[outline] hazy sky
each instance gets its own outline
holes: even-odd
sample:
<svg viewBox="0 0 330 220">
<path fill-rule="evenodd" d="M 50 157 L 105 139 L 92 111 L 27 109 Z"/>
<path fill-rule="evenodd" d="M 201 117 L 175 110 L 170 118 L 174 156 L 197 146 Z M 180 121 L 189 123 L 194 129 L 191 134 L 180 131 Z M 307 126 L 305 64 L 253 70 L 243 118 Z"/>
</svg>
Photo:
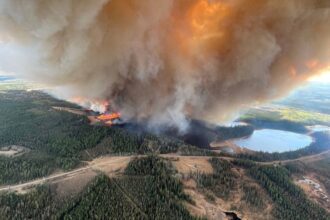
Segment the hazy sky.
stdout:
<svg viewBox="0 0 330 220">
<path fill-rule="evenodd" d="M 330 83 L 330 70 L 328 70 L 324 72 L 320 75 L 318 76 L 316 76 L 310 79 L 310 81 L 315 82 Z"/>
</svg>

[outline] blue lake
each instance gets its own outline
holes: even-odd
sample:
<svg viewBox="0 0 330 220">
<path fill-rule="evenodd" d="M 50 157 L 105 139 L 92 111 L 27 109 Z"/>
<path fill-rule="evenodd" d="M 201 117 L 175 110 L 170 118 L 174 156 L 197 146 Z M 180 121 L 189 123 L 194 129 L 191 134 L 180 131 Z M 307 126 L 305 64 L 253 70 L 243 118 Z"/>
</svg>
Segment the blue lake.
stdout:
<svg viewBox="0 0 330 220">
<path fill-rule="evenodd" d="M 267 129 L 263 129 L 257 130 L 249 137 L 240 139 L 234 141 L 235 144 L 241 147 L 244 147 L 251 150 L 257 151 L 270 152 L 270 153 L 275 152 L 282 152 L 296 150 L 310 145 L 313 141 L 312 137 L 302 134 L 291 132 L 279 130 Z"/>
<path fill-rule="evenodd" d="M 6 81 L 16 79 L 14 77 L 10 76 L 1 76 L 0 74 L 0 81 Z"/>
</svg>

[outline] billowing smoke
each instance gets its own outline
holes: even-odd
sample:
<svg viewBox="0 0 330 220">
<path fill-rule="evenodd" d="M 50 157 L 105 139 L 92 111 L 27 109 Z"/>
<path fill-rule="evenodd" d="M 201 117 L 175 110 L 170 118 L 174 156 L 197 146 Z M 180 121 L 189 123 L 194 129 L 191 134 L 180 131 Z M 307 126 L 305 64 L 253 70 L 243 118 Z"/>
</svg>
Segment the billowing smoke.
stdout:
<svg viewBox="0 0 330 220">
<path fill-rule="evenodd" d="M 109 101 L 113 108 L 119 110 L 125 119 L 148 120 L 151 125 L 173 125 L 183 129 L 187 126 L 186 118 L 201 118 L 215 122 L 221 122 L 240 109 L 253 104 L 280 97 L 330 64 L 330 12 L 328 0 L 203 0 L 1 0 L 0 5 L 0 69 L 16 73 L 23 77 L 53 86 L 57 95 L 70 100 L 77 98 L 98 102 Z"/>
</svg>

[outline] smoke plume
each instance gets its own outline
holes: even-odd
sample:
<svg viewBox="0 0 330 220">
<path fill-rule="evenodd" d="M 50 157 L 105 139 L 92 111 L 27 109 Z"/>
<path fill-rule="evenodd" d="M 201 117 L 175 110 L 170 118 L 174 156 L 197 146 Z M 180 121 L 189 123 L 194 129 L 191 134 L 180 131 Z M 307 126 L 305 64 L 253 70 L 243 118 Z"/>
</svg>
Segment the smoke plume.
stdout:
<svg viewBox="0 0 330 220">
<path fill-rule="evenodd" d="M 90 103 L 109 101 L 112 107 L 118 110 L 125 119 L 146 120 L 153 126 L 163 125 L 176 126 L 184 130 L 187 125 L 187 118 L 201 118 L 214 122 L 221 122 L 241 108 L 280 97 L 330 65 L 330 5 L 328 0 L 189 0 L 19 0 L 1 0 L 0 5 L 0 69 L 18 74 L 22 77 L 52 86 L 58 96 L 71 100 L 83 99 Z"/>
</svg>

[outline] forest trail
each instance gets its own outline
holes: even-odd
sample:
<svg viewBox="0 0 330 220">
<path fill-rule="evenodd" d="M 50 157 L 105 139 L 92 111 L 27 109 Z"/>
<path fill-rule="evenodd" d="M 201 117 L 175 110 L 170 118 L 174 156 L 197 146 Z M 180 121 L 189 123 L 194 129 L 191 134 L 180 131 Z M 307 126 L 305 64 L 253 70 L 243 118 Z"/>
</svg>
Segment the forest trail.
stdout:
<svg viewBox="0 0 330 220">
<path fill-rule="evenodd" d="M 279 164 L 288 164 L 288 163 L 300 161 L 305 163 L 312 162 L 324 159 L 328 157 L 330 157 L 330 150 L 326 150 L 328 151 L 324 151 L 318 154 L 310 155 L 297 158 L 296 159 L 282 160 L 267 162 L 258 162 L 258 164 L 266 165 Z"/>
<path fill-rule="evenodd" d="M 88 165 L 71 171 L 58 173 L 56 174 L 19 184 L 0 186 L 0 193 L 8 191 L 24 192 L 25 190 L 40 184 L 48 183 L 54 181 L 59 182 L 73 177 L 78 175 L 82 175 L 90 170 L 99 171 L 103 172 L 110 176 L 118 175 L 122 171 L 125 169 L 130 160 L 136 157 L 142 157 L 146 155 L 135 155 L 133 156 L 106 156 L 95 159 L 87 163 Z M 209 173 L 211 168 L 205 163 L 208 159 L 213 157 L 205 156 L 185 156 L 174 154 L 164 154 L 158 156 L 174 161 L 174 163 L 179 163 L 178 161 L 183 161 L 183 166 L 184 173 L 189 172 L 189 167 L 193 170 L 203 171 L 204 167 Z M 321 160 L 329 156 L 330 158 L 330 149 L 321 153 L 313 155 L 300 157 L 301 158 L 287 160 L 267 162 L 257 162 L 257 164 L 264 165 L 268 165 L 285 164 L 298 161 L 307 162 L 311 162 Z M 224 157 L 217 157 L 226 160 L 233 160 L 236 158 Z"/>
<path fill-rule="evenodd" d="M 19 184 L 0 186 L 0 193 L 2 192 L 9 191 L 24 192 L 25 190 L 38 185 L 54 181 L 60 182 L 60 180 L 65 180 L 73 177 L 78 175 L 82 175 L 86 172 L 90 170 L 100 171 L 105 172 L 109 175 L 115 175 L 120 170 L 125 168 L 132 157 L 125 156 L 121 157 L 104 157 L 98 158 L 88 163 L 88 165 L 71 171 L 58 173 L 45 177 Z"/>
</svg>

